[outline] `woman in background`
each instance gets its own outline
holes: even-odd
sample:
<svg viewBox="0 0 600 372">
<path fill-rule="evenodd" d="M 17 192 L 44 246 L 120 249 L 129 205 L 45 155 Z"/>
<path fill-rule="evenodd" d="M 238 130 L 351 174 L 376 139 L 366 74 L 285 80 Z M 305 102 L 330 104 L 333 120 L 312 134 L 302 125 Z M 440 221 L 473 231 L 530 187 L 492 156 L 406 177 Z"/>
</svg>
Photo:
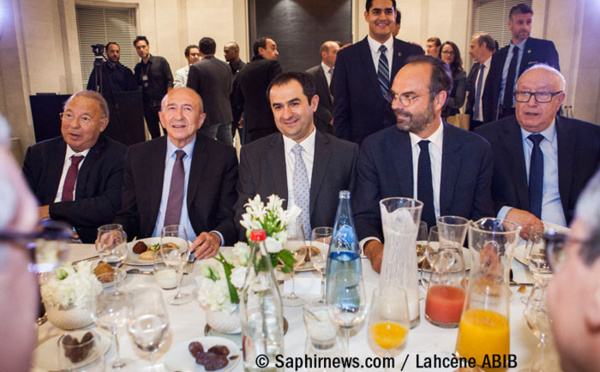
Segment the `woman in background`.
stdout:
<svg viewBox="0 0 600 372">
<path fill-rule="evenodd" d="M 447 104 L 442 112 L 442 116 L 444 120 L 449 116 L 452 116 L 458 114 L 460 109 L 464 103 L 466 95 L 466 74 L 462 66 L 462 61 L 459 49 L 456 44 L 450 41 L 446 41 L 442 46 L 441 53 L 441 59 L 449 65 L 453 79 L 453 88 L 448 98 Z"/>
</svg>

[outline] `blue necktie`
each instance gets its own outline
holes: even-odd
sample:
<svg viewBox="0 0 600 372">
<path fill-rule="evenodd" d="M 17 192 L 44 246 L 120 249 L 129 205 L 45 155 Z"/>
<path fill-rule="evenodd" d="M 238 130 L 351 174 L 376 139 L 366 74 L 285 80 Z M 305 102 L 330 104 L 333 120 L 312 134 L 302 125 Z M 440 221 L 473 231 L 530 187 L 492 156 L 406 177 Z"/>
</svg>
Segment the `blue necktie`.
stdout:
<svg viewBox="0 0 600 372">
<path fill-rule="evenodd" d="M 543 154 L 540 147 L 540 143 L 545 138 L 540 134 L 532 134 L 527 137 L 533 144 L 530 162 L 529 177 L 529 189 L 530 211 L 533 214 L 541 220 L 543 192 L 543 177 L 544 169 L 543 171 L 544 163 Z"/>
<path fill-rule="evenodd" d="M 295 156 L 295 163 L 293 177 L 293 188 L 294 202 L 302 211 L 299 217 L 299 219 L 302 224 L 305 236 L 306 237 L 311 237 L 310 216 L 309 204 L 310 202 L 310 187 L 308 179 L 308 175 L 304 161 L 302 157 L 302 153 L 303 149 L 301 145 L 297 144 L 292 149 Z"/>
<path fill-rule="evenodd" d="M 427 223 L 428 226 L 436 226 L 436 219 L 434 205 L 434 197 L 432 181 L 431 162 L 428 146 L 430 142 L 429 140 L 421 140 L 418 144 L 420 147 L 420 152 L 418 161 L 417 198 L 424 203 L 421 220 Z"/>
<path fill-rule="evenodd" d="M 378 78 L 381 88 L 384 97 L 386 97 L 389 90 L 389 84 L 390 86 L 389 77 L 389 67 L 387 58 L 385 54 L 387 48 L 382 44 L 379 49 L 380 54 L 378 66 Z"/>
<path fill-rule="evenodd" d="M 475 120 L 479 120 L 480 108 L 480 102 L 482 93 L 483 81 L 485 65 L 481 63 L 480 70 L 478 75 L 478 79 L 475 94 L 473 110 L 473 119 Z"/>
</svg>

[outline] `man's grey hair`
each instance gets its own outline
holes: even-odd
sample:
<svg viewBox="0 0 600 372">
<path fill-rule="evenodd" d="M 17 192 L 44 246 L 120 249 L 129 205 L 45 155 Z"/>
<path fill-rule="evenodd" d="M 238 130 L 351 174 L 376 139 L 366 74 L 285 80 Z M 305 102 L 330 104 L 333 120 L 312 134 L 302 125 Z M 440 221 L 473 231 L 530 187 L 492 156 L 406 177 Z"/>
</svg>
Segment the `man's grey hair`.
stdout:
<svg viewBox="0 0 600 372">
<path fill-rule="evenodd" d="M 598 171 L 590 180 L 584 190 L 581 194 L 577 202 L 575 214 L 578 219 L 584 222 L 587 227 L 588 234 L 585 240 L 589 242 L 589 247 L 583 247 L 582 252 L 582 258 L 588 265 L 592 264 L 600 255 L 600 171 Z"/>
<path fill-rule="evenodd" d="M 561 73 L 561 72 L 554 68 L 546 64 L 540 63 L 534 65 L 526 70 L 523 74 L 523 75 L 527 72 L 534 70 L 539 70 L 539 69 L 548 71 L 556 75 L 560 78 L 561 82 L 561 86 L 560 90 L 565 91 L 566 85 L 566 81 L 564 77 Z"/>
<path fill-rule="evenodd" d="M 100 108 L 104 118 L 109 119 L 109 110 L 107 102 L 101 94 L 97 92 L 89 90 L 83 90 L 78 92 L 77 92 L 70 96 L 68 100 L 64 103 L 63 110 L 65 110 L 67 106 L 74 98 L 79 96 L 86 98 L 91 99 L 97 102 Z"/>
</svg>

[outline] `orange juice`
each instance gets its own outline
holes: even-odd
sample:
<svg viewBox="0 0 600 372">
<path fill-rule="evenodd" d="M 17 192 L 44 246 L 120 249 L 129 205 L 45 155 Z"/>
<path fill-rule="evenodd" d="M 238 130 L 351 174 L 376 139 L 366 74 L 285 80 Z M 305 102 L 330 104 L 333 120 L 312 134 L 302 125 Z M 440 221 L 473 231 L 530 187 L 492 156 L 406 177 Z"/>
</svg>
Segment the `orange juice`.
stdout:
<svg viewBox="0 0 600 372">
<path fill-rule="evenodd" d="M 388 350 L 392 349 L 401 345 L 404 341 L 408 332 L 406 328 L 396 323 L 390 322 L 380 322 L 375 324 L 370 327 L 370 333 L 373 340 L 382 348 Z"/>
<path fill-rule="evenodd" d="M 510 347 L 510 337 L 509 322 L 506 317 L 496 312 L 482 309 L 471 309 L 464 312 L 460 320 L 456 349 L 457 353 L 462 357 L 469 358 L 475 358 L 477 365 L 482 366 L 487 354 L 487 359 L 491 360 L 494 354 L 508 356 Z M 507 369 L 486 369 L 486 371 L 498 370 L 498 371 Z"/>
</svg>

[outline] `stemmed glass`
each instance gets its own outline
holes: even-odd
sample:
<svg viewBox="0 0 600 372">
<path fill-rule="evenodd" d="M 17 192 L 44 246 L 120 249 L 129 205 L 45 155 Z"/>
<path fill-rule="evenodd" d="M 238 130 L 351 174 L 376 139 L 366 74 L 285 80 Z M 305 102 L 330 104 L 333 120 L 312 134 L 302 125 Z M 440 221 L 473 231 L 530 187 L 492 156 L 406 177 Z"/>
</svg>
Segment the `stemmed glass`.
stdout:
<svg viewBox="0 0 600 372">
<path fill-rule="evenodd" d="M 557 355 L 553 347 L 551 332 L 551 321 L 546 304 L 546 295 L 545 286 L 533 288 L 525 309 L 524 313 L 528 326 L 539 340 L 534 358 L 530 367 L 529 371 L 536 372 L 543 372 L 560 371 L 558 367 L 559 363 L 556 357 Z"/>
<path fill-rule="evenodd" d="M 332 273 L 327 284 L 327 301 L 331 317 L 338 326 L 342 329 L 344 337 L 344 345 L 346 356 L 349 356 L 349 344 L 350 330 L 354 327 L 360 325 L 365 319 L 367 306 L 364 286 L 361 273 L 354 270 L 339 270 Z"/>
<path fill-rule="evenodd" d="M 528 268 L 534 279 L 534 289 L 539 289 L 544 288 L 547 284 L 548 279 L 552 276 L 552 270 L 546 258 L 546 249 L 543 237 L 543 232 L 536 232 L 533 227 L 531 227 L 528 239 L 526 243 L 526 261 Z M 530 298 L 528 295 L 524 295 L 520 298 L 523 303 L 527 304 Z"/>
<path fill-rule="evenodd" d="M 108 225 L 104 225 L 98 228 L 97 239 L 95 243 L 95 246 L 101 260 L 117 270 L 126 259 L 128 253 L 127 244 L 127 236 L 120 224 L 110 224 Z"/>
<path fill-rule="evenodd" d="M 187 262 L 189 254 L 189 242 L 184 227 L 180 225 L 171 225 L 163 227 L 161 234 L 160 247 L 161 255 L 165 264 L 170 267 L 176 270 L 177 280 L 177 290 L 175 295 L 168 300 L 168 303 L 172 305 L 182 305 L 188 303 L 193 299 L 190 293 L 180 293 L 180 278 L 182 274 L 182 268 Z"/>
<path fill-rule="evenodd" d="M 379 349 L 384 351 L 385 357 L 390 358 L 392 351 L 398 351 L 405 344 L 410 327 L 410 319 L 406 292 L 403 288 L 396 286 L 387 286 L 389 287 L 377 288 L 373 293 L 371 308 L 369 318 L 369 340 L 372 345 Z"/>
<path fill-rule="evenodd" d="M 153 289 L 141 289 L 132 292 L 132 298 L 133 302 L 129 319 L 127 323 L 127 330 L 134 344 L 140 349 L 150 353 L 150 361 L 152 369 L 154 369 L 154 356 L 157 350 L 163 345 L 166 340 L 169 328 L 169 321 L 167 312 L 160 291 Z"/>
<path fill-rule="evenodd" d="M 284 248 L 290 251 L 296 261 L 293 266 L 293 269 L 291 274 L 292 286 L 292 292 L 288 295 L 284 296 L 282 299 L 284 306 L 293 307 L 302 306 L 306 301 L 295 294 L 295 275 L 294 275 L 296 268 L 304 263 L 308 249 L 306 243 L 302 224 L 298 223 L 294 223 L 289 225 L 287 230 L 288 236 L 286 243 L 284 244 Z"/>
<path fill-rule="evenodd" d="M 333 231 L 333 227 L 317 227 L 312 229 L 311 247 L 309 250 L 309 256 L 314 268 L 319 271 L 321 278 L 321 297 L 318 301 L 319 304 L 326 304 L 325 291 L 325 272 L 329 247 Z"/>
<path fill-rule="evenodd" d="M 423 279 L 423 271 L 426 260 L 425 253 L 428 241 L 428 227 L 426 222 L 422 221 L 419 224 L 416 244 L 417 260 L 419 277 L 419 281 L 420 293 L 422 297 L 420 299 L 424 298 L 425 293 L 426 289 Z"/>
<path fill-rule="evenodd" d="M 116 285 L 109 285 L 104 287 L 103 291 L 92 301 L 92 318 L 96 325 L 109 331 L 113 334 L 115 341 L 116 357 L 112 363 L 112 369 L 123 368 L 128 362 L 120 358 L 120 350 L 118 338 L 118 329 L 126 324 L 131 306 L 131 297 L 129 293 L 117 290 Z M 112 281 L 116 280 L 116 275 L 110 273 L 101 275 L 112 276 Z M 110 283 L 110 278 L 104 278 L 103 283 Z"/>
</svg>

